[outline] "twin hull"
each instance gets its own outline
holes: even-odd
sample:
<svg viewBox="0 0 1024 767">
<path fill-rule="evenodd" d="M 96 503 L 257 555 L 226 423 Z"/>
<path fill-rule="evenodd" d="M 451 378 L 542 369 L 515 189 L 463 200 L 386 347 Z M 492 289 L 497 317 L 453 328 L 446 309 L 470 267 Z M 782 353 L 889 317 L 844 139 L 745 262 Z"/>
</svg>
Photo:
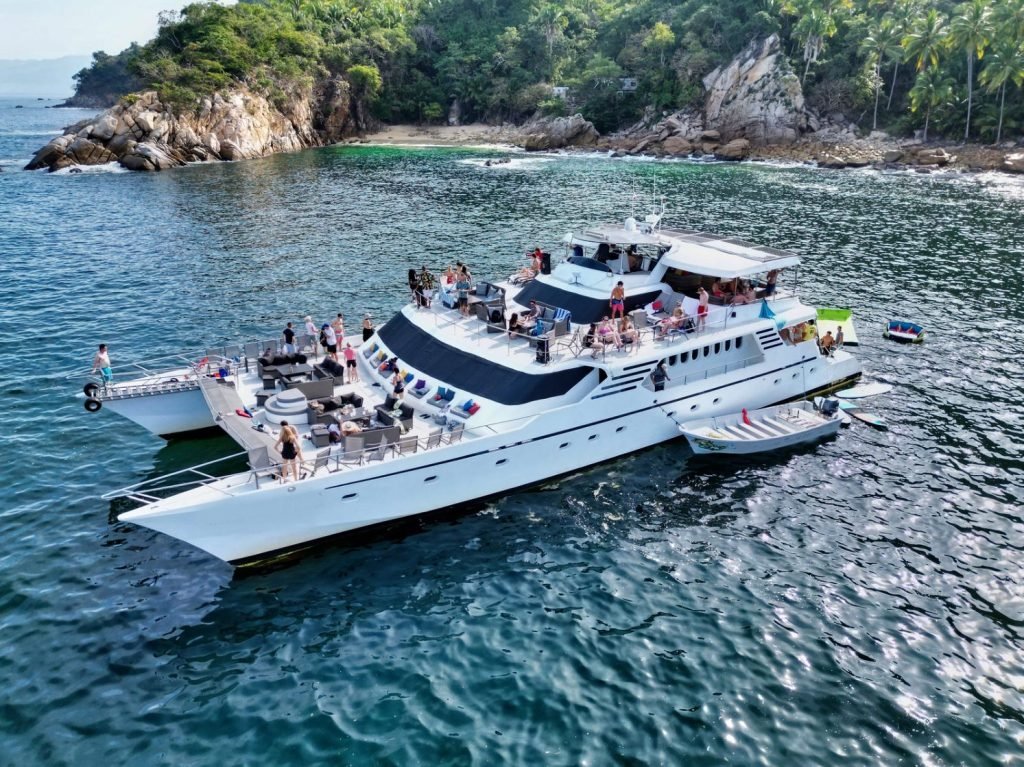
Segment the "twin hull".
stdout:
<svg viewBox="0 0 1024 767">
<path fill-rule="evenodd" d="M 271 486 L 268 478 L 260 490 L 238 490 L 227 496 L 214 485 L 196 489 L 121 515 L 120 519 L 142 525 L 186 541 L 226 561 L 250 560 L 339 533 L 498 494 L 601 462 L 680 436 L 675 420 L 717 415 L 776 404 L 860 375 L 854 359 L 828 361 L 815 357 L 759 374 L 769 363 L 750 368 L 743 380 L 727 384 L 724 375 L 655 393 L 644 387 L 544 412 L 514 431 L 476 438 L 395 460 L 327 473 L 293 484 Z"/>
</svg>

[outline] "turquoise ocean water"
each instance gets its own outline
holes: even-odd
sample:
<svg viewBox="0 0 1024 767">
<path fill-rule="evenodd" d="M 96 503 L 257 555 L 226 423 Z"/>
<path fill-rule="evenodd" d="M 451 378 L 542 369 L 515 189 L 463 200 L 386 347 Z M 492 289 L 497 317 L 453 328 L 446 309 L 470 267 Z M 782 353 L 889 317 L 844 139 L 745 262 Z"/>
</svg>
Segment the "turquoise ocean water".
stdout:
<svg viewBox="0 0 1024 767">
<path fill-rule="evenodd" d="M 991 765 L 1019 762 L 1024 751 L 1024 585 L 1022 503 L 1024 181 L 1007 177 L 829 172 L 800 167 L 617 161 L 595 156 L 525 157 L 485 169 L 502 150 L 337 148 L 148 175 L 112 172 L 28 173 L 19 169 L 58 128 L 87 114 L 0 99 L 0 399 L 5 422 L 0 469 L 0 765 L 198 764 L 716 764 Z M 746 463 L 697 464 L 682 443 L 664 445 L 494 502 L 447 511 L 314 550 L 283 568 L 245 575 L 178 541 L 118 522 L 101 492 L 232 451 L 225 437 L 167 443 L 106 412 L 90 416 L 76 397 L 96 343 L 106 341 L 116 362 L 278 331 L 286 321 L 371 311 L 382 320 L 405 300 L 405 269 L 467 260 L 477 276 L 509 274 L 521 253 L 586 223 L 645 213 L 653 190 L 666 197 L 671 225 L 716 230 L 799 251 L 805 258 L 798 285 L 809 303 L 855 307 L 864 368 L 896 391 L 869 404 L 892 424 L 887 433 L 856 426 L 815 448 Z M 879 333 L 890 315 L 918 320 L 931 336 L 920 348 L 891 345 Z"/>
</svg>

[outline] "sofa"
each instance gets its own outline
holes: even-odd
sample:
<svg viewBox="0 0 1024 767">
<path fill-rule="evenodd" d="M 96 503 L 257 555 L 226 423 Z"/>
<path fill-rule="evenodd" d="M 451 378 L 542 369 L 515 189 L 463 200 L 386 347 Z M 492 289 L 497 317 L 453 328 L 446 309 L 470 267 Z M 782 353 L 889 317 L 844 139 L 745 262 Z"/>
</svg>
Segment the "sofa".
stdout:
<svg viewBox="0 0 1024 767">
<path fill-rule="evenodd" d="M 386 408 L 382 405 L 377 405 L 375 409 L 378 422 L 387 426 L 391 426 L 400 423 L 407 430 L 412 428 L 415 412 L 411 407 L 403 403 L 399 405 L 399 416 L 396 420 L 392 410 Z"/>
</svg>

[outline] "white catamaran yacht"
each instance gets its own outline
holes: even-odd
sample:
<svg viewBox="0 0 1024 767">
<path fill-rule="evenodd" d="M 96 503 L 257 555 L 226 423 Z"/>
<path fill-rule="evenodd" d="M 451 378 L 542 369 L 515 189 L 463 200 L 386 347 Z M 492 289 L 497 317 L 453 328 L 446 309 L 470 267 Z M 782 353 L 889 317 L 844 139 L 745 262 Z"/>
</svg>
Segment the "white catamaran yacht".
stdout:
<svg viewBox="0 0 1024 767">
<path fill-rule="evenodd" d="M 359 382 L 346 381 L 340 365 L 315 357 L 315 338 L 311 359 L 275 356 L 266 343 L 211 350 L 201 362 L 86 391 L 89 398 L 163 436 L 219 424 L 243 447 L 249 470 L 218 477 L 212 462 L 111 492 L 104 498 L 127 497 L 141 504 L 118 518 L 174 536 L 233 564 L 251 562 L 347 531 L 506 492 L 679 437 L 677 422 L 768 406 L 843 388 L 860 376 L 859 362 L 843 349 L 822 354 L 812 332 L 816 309 L 801 303 L 791 286 L 799 258 L 791 253 L 696 231 L 660 229 L 654 215 L 643 221 L 587 229 L 566 237 L 564 256 L 553 266 L 545 253 L 539 274 L 524 272 L 494 283 L 479 282 L 470 295 L 468 314 L 458 311 L 455 285 L 441 282 L 425 305 L 408 304 L 366 341 L 356 338 Z M 281 458 L 274 446 L 282 420 L 297 426 L 302 435 L 304 470 L 301 480 L 281 484 L 276 476 Z M 610 314 L 609 297 L 620 281 L 633 333 L 604 333 L 591 327 Z M 390 395 L 396 373 L 406 386 L 401 400 Z M 711 293 L 706 313 L 698 308 L 701 288 Z M 510 332 L 511 315 L 529 319 Z"/>
</svg>

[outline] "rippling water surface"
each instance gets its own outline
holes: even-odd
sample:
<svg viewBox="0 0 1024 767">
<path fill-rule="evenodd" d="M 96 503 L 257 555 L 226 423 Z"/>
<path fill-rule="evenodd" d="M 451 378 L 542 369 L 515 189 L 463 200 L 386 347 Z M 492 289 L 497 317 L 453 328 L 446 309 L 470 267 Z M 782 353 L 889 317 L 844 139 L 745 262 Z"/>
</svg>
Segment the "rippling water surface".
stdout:
<svg viewBox="0 0 1024 767">
<path fill-rule="evenodd" d="M 417 764 L 1019 764 L 1024 738 L 1024 617 L 1022 495 L 1024 182 L 1003 176 L 900 175 L 759 166 L 613 161 L 595 157 L 526 157 L 489 169 L 479 162 L 498 150 L 338 148 L 148 175 L 108 172 L 51 175 L 18 170 L 50 134 L 83 115 L 0 101 L 0 392 L 5 416 L 0 517 L 0 764 L 108 764 L 132 754 L 138 764 L 286 763 Z M 180 542 L 118 522 L 101 492 L 229 452 L 226 438 L 167 443 L 108 413 L 85 414 L 76 393 L 97 341 L 109 342 L 115 362 L 274 331 L 307 313 L 388 316 L 403 300 L 407 267 L 468 260 L 477 275 L 507 274 L 521 252 L 589 221 L 643 213 L 654 188 L 667 199 L 670 224 L 715 230 L 795 249 L 806 256 L 799 287 L 810 303 L 854 307 L 868 376 L 895 385 L 894 392 L 869 404 L 892 424 L 887 433 L 856 425 L 828 444 L 750 463 L 699 465 L 682 444 L 667 444 L 490 504 L 444 512 L 317 550 L 277 571 L 245 575 Z M 880 339 L 881 325 L 890 315 L 915 319 L 930 329 L 926 345 L 905 348 Z"/>
</svg>

